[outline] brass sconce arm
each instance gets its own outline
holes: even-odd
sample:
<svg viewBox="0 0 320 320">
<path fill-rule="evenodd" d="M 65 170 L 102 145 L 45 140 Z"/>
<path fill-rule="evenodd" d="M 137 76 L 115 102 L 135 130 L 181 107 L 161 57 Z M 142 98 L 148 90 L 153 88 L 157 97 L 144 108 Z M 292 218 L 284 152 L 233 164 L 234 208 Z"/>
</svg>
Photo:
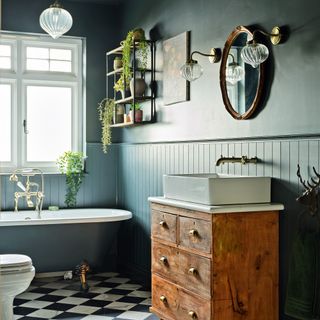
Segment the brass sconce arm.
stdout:
<svg viewBox="0 0 320 320">
<path fill-rule="evenodd" d="M 281 42 L 282 36 L 281 32 L 280 31 L 280 27 L 276 26 L 272 29 L 271 33 L 266 32 L 260 29 L 255 29 L 252 34 L 253 34 L 253 37 L 251 41 L 248 41 L 248 43 L 256 43 L 256 34 L 259 33 L 263 34 L 264 36 L 269 37 L 272 44 L 275 45 L 279 44 Z"/>
<path fill-rule="evenodd" d="M 211 48 L 210 52 L 209 54 L 200 52 L 201 51 L 193 51 L 190 56 L 190 62 L 197 63 L 197 61 L 193 59 L 193 55 L 196 54 L 198 54 L 202 56 L 209 57 L 209 61 L 212 63 L 218 62 L 219 61 L 221 57 L 221 53 L 219 49 Z"/>
</svg>

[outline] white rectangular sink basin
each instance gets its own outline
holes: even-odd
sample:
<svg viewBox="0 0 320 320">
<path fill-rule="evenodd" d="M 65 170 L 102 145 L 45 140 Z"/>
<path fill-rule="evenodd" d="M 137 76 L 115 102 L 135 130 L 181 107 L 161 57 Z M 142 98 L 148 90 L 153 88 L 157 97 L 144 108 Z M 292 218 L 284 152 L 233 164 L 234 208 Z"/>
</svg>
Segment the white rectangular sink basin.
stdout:
<svg viewBox="0 0 320 320">
<path fill-rule="evenodd" d="M 267 203 L 271 202 L 271 177 L 258 177 L 240 176 L 217 174 L 179 174 L 175 175 L 163 175 L 164 198 L 186 201 L 208 205 L 222 205 L 260 203 Z"/>
</svg>

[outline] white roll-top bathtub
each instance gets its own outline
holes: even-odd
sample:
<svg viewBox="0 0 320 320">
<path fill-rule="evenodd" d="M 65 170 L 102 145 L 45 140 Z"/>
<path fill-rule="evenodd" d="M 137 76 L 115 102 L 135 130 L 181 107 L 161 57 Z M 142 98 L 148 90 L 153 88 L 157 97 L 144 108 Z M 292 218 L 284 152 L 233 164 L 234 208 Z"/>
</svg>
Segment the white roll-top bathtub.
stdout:
<svg viewBox="0 0 320 320">
<path fill-rule="evenodd" d="M 10 226 L 33 225 L 67 224 L 110 222 L 132 219 L 132 213 L 129 211 L 118 209 L 111 209 L 101 208 L 97 209 L 91 208 L 80 209 L 76 208 L 74 209 L 63 209 L 55 211 L 44 210 L 41 212 L 40 219 L 37 212 L 33 211 L 22 211 L 16 212 L 0 211 L 0 226 Z"/>
</svg>

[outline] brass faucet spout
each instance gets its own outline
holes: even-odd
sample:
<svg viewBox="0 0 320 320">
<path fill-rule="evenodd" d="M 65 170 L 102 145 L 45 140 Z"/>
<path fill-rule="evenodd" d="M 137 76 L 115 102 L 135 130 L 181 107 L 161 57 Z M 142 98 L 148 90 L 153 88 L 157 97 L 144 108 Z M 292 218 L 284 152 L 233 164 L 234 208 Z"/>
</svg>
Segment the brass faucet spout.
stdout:
<svg viewBox="0 0 320 320">
<path fill-rule="evenodd" d="M 216 165 L 217 166 L 218 166 L 222 164 L 229 163 L 240 163 L 244 165 L 248 163 L 255 163 L 255 165 L 258 161 L 258 159 L 257 157 L 249 158 L 247 156 L 235 157 L 223 157 L 221 154 L 221 157 L 217 160 Z"/>
</svg>

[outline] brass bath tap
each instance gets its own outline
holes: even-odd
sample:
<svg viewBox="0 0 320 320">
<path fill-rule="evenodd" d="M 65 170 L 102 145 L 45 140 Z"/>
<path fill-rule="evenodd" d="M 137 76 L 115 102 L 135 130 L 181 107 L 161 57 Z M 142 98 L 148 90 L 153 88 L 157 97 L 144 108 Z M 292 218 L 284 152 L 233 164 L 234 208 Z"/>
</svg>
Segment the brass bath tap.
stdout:
<svg viewBox="0 0 320 320">
<path fill-rule="evenodd" d="M 17 185 L 22 191 L 18 191 L 14 193 L 14 203 L 15 201 L 14 211 L 17 212 L 18 208 L 19 199 L 25 197 L 28 208 L 32 208 L 35 207 L 35 211 L 37 211 L 40 216 L 42 210 L 44 194 L 44 180 L 43 173 L 40 169 L 30 168 L 23 168 L 21 169 L 16 169 L 10 177 L 9 180 L 16 183 Z M 34 182 L 30 181 L 30 177 L 33 177 L 40 174 L 41 178 L 41 189 L 39 184 Z M 18 175 L 24 176 L 26 181 L 25 185 L 19 180 Z M 32 199 L 34 196 L 36 201 L 35 206 Z"/>
<path fill-rule="evenodd" d="M 217 160 L 216 165 L 217 166 L 218 166 L 225 163 L 240 163 L 244 165 L 248 163 L 255 163 L 255 165 L 258 161 L 258 159 L 257 157 L 249 158 L 247 156 L 235 157 L 223 157 L 221 154 L 221 157 Z"/>
</svg>

